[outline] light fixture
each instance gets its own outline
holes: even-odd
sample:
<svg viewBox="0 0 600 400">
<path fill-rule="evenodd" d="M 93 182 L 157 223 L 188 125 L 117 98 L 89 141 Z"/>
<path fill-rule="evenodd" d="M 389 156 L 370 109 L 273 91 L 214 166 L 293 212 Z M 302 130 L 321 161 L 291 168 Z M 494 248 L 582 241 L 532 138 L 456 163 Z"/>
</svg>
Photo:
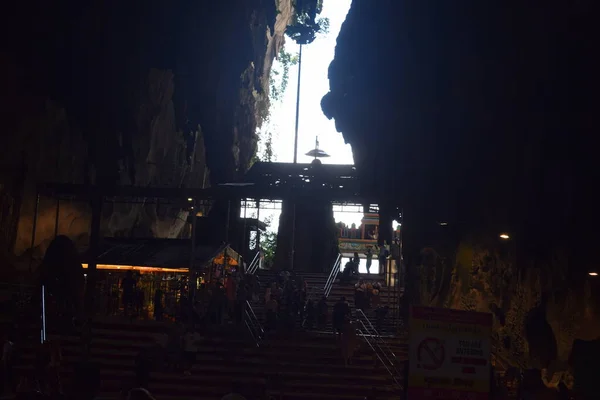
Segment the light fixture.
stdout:
<svg viewBox="0 0 600 400">
<path fill-rule="evenodd" d="M 591 276 L 598 276 L 598 272 L 589 272 L 588 274 Z"/>
<path fill-rule="evenodd" d="M 504 233 L 503 233 L 499 235 L 500 238 L 506 240 L 510 238 L 510 236 L 508 234 Z"/>
<path fill-rule="evenodd" d="M 191 197 L 187 199 L 190 203 L 191 202 L 193 201 L 193 197 L 192 199 Z"/>
<path fill-rule="evenodd" d="M 189 268 L 167 268 L 144 266 L 123 265 L 101 264 L 97 264 L 96 269 L 99 270 L 133 270 L 143 272 L 166 272 L 181 273 L 185 273 L 189 272 Z M 88 264 L 84 263 L 82 265 L 84 269 L 88 269 Z"/>
<path fill-rule="evenodd" d="M 446 222 L 440 222 L 439 225 L 442 226 L 446 226 L 449 224 Z"/>
</svg>

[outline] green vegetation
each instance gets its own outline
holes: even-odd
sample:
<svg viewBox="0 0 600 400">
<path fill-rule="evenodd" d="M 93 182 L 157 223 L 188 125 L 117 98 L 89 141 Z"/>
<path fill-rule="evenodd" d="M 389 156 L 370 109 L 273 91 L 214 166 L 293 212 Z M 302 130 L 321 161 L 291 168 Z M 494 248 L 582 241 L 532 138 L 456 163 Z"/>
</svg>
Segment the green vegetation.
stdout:
<svg viewBox="0 0 600 400">
<path fill-rule="evenodd" d="M 272 134 L 269 130 L 266 134 L 266 138 L 264 150 L 262 160 L 260 161 L 269 162 L 273 162 L 274 160 L 274 155 L 272 145 Z"/>
<path fill-rule="evenodd" d="M 289 71 L 290 67 L 298 64 L 298 55 L 287 52 L 284 47 L 282 47 L 277 58 L 279 62 L 271 72 L 270 81 L 270 101 L 281 101 L 289 83 Z"/>
<path fill-rule="evenodd" d="M 267 231 L 261 233 L 260 242 L 260 247 L 262 251 L 264 258 L 264 262 L 267 268 L 270 268 L 273 264 L 275 256 L 276 247 L 277 243 L 277 232 Z M 250 240 L 250 248 L 256 248 L 257 239 L 255 235 L 253 235 Z M 272 216 L 265 218 L 264 224 L 266 224 L 267 228 L 271 226 L 272 222 Z M 255 212 L 250 215 L 250 218 L 256 218 L 257 214 Z"/>
<path fill-rule="evenodd" d="M 317 15 L 321 13 L 323 5 L 323 0 L 293 0 L 292 3 L 294 7 L 295 11 L 292 22 L 287 28 L 286 32 L 290 38 L 299 44 L 309 44 L 314 41 L 318 33 L 325 34 L 329 33 L 329 21 L 326 17 L 317 19 Z"/>
<path fill-rule="evenodd" d="M 261 248 L 263 252 L 264 256 L 264 261 L 267 268 L 270 268 L 273 264 L 275 258 L 275 254 L 277 242 L 277 233 L 266 230 L 261 237 Z M 272 217 L 269 217 L 264 221 L 268 228 L 272 223 Z"/>
</svg>

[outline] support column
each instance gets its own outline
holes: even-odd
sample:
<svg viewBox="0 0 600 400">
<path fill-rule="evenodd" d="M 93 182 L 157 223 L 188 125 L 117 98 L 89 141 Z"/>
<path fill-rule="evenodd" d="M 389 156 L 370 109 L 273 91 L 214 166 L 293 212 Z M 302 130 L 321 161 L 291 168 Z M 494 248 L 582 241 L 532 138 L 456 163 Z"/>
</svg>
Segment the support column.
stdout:
<svg viewBox="0 0 600 400">
<path fill-rule="evenodd" d="M 33 261 L 33 257 L 36 235 L 37 225 L 37 221 L 39 210 L 39 206 L 40 196 L 38 192 L 36 192 L 36 201 L 34 211 L 32 231 L 30 250 L 30 255 L 29 272 L 31 273 Z"/>
<path fill-rule="evenodd" d="M 296 233 L 296 203 L 294 202 L 292 207 L 292 223 L 291 242 L 290 263 L 290 270 L 293 271 L 294 269 L 295 253 L 296 237 L 295 239 Z"/>
<path fill-rule="evenodd" d="M 195 263 L 196 236 L 196 227 L 197 217 L 196 218 L 197 203 L 195 197 L 192 202 L 192 222 L 191 227 L 192 231 L 190 237 L 190 261 L 188 275 L 188 285 L 189 297 L 190 305 L 192 301 L 193 303 L 194 293 L 196 288 Z"/>
<path fill-rule="evenodd" d="M 55 238 L 58 236 L 59 226 L 60 205 L 60 199 L 57 199 L 56 204 L 55 224 L 54 236 Z"/>
<path fill-rule="evenodd" d="M 392 215 L 393 215 L 391 207 L 387 204 L 379 204 L 379 232 L 378 241 L 381 245 L 385 241 L 389 245 L 391 245 L 393 238 L 393 226 L 392 228 L 393 219 Z"/>
<path fill-rule="evenodd" d="M 100 232 L 103 202 L 103 198 L 98 189 L 94 189 L 91 200 L 92 214 L 89 251 L 90 259 L 88 265 L 86 291 L 85 293 L 86 299 L 85 298 L 86 311 L 89 318 L 93 315 L 94 299 L 95 288 L 97 276 L 97 259 L 99 250 Z"/>
<path fill-rule="evenodd" d="M 257 203 L 257 229 L 256 246 L 256 250 L 259 251 L 260 251 L 260 229 L 259 225 L 260 219 L 260 199 L 258 199 L 256 203 Z"/>
<path fill-rule="evenodd" d="M 230 227 L 230 221 L 231 205 L 231 201 L 229 200 L 228 199 L 227 208 L 226 225 L 225 230 L 226 228 L 225 235 L 225 243 L 227 243 L 227 245 L 229 241 Z"/>
<path fill-rule="evenodd" d="M 242 243 L 241 250 L 240 254 L 244 257 L 248 256 L 248 250 L 246 246 L 246 238 L 248 233 L 247 230 L 247 203 L 248 199 L 244 197 L 243 210 L 243 228 Z"/>
</svg>

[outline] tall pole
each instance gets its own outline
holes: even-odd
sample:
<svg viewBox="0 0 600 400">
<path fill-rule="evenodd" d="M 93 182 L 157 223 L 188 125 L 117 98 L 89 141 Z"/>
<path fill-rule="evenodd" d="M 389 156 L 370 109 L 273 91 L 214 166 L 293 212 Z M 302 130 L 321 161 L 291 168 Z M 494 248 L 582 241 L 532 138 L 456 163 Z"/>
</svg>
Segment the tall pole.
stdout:
<svg viewBox="0 0 600 400">
<path fill-rule="evenodd" d="M 295 243 L 296 221 L 296 202 L 294 201 L 293 205 L 292 218 L 293 216 L 292 223 L 292 230 L 291 245 L 290 270 L 292 271 L 294 270 L 295 252 Z"/>
<path fill-rule="evenodd" d="M 195 197 L 192 202 L 191 213 L 190 213 L 192 218 L 191 222 L 190 253 L 190 262 L 188 274 L 188 298 L 191 305 L 195 294 L 196 284 L 196 272 L 195 268 L 196 254 L 196 238 L 197 216 L 196 217 L 197 209 L 197 202 Z"/>
<path fill-rule="evenodd" d="M 295 164 L 297 163 L 298 145 L 298 135 L 299 119 L 300 91 L 301 73 L 302 51 L 302 44 L 300 44 L 298 63 L 298 80 L 297 89 L 296 112 L 295 128 L 294 145 L 294 154 L 293 163 Z"/>
</svg>

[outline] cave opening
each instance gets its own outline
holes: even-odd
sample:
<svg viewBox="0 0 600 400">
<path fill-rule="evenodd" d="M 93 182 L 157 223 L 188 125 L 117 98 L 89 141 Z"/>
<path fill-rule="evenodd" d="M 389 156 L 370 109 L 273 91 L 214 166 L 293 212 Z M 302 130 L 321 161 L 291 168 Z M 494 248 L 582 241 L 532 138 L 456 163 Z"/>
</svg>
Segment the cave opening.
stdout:
<svg viewBox="0 0 600 400">
<path fill-rule="evenodd" d="M 320 144 L 331 156 L 322 162 L 332 164 L 354 164 L 351 146 L 345 142 L 341 133 L 336 130 L 334 121 L 327 119 L 321 109 L 321 98 L 329 89 L 328 69 L 334 58 L 336 42 L 343 23 L 350 8 L 351 0 L 323 1 L 323 9 L 319 16 L 328 20 L 328 32 L 318 34 L 314 42 L 303 46 L 302 52 L 299 109 L 298 163 L 307 163 L 312 161 L 312 157 L 304 154 L 314 147 L 315 136 L 319 137 Z M 268 118 L 259 130 L 258 158 L 265 161 L 292 162 L 294 157 L 294 126 L 296 117 L 297 83 L 299 68 L 298 63 L 290 63 L 290 56 L 297 59 L 299 47 L 292 38 L 286 36 L 284 56 L 276 59 L 273 64 L 273 72 L 270 77 L 271 81 L 271 100 Z"/>
</svg>

